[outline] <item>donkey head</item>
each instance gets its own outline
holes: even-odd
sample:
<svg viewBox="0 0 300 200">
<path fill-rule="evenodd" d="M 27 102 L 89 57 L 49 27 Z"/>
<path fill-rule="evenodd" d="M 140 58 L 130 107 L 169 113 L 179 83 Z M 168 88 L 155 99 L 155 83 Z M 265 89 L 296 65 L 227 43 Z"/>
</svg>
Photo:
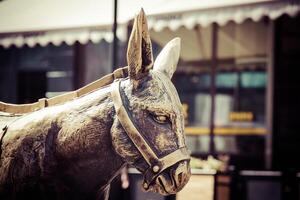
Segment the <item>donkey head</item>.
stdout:
<svg viewBox="0 0 300 200">
<path fill-rule="evenodd" d="M 190 158 L 186 148 L 184 134 L 184 121 L 181 103 L 176 90 L 170 79 L 175 71 L 179 57 L 180 47 L 180 39 L 176 38 L 169 42 L 163 49 L 153 65 L 152 48 L 145 15 L 143 10 L 136 16 L 127 51 L 127 58 L 129 70 L 129 77 L 115 84 L 112 94 L 117 115 L 115 119 L 111 130 L 113 145 L 116 151 L 126 162 L 131 164 L 144 174 L 144 178 L 143 189 L 155 192 L 165 195 L 173 194 L 182 189 L 189 179 L 190 175 L 190 169 L 189 162 Z"/>
</svg>

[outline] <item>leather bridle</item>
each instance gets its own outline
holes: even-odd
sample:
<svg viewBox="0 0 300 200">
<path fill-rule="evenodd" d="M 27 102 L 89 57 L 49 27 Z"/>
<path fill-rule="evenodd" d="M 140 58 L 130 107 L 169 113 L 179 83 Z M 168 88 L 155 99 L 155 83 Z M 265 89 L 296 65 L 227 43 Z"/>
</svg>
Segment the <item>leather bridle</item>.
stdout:
<svg viewBox="0 0 300 200">
<path fill-rule="evenodd" d="M 124 97 L 121 93 L 121 80 L 117 80 L 116 82 L 112 83 L 111 88 L 112 86 L 111 94 L 115 109 L 117 117 L 120 122 L 126 133 L 140 153 L 148 165 L 149 166 L 146 170 L 144 174 L 144 181 L 143 185 L 144 189 L 148 189 L 151 183 L 166 169 L 181 161 L 190 160 L 190 156 L 188 151 L 186 147 L 182 147 L 162 157 L 157 156 L 156 154 L 149 145 L 140 132 L 137 127 L 133 122 L 130 116 L 130 113 L 128 109 L 124 104 Z"/>
</svg>

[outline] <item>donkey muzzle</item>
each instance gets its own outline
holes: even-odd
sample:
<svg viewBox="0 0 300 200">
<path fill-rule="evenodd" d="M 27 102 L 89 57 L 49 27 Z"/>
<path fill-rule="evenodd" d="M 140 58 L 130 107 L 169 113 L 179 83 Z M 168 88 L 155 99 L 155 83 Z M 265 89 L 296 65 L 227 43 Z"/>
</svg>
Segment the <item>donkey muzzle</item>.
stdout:
<svg viewBox="0 0 300 200">
<path fill-rule="evenodd" d="M 186 147 L 182 147 L 171 153 L 157 160 L 153 160 L 151 166 L 144 174 L 144 179 L 143 188 L 147 191 L 151 191 L 159 193 L 163 195 L 168 195 L 173 194 L 181 190 L 188 181 L 191 173 L 190 170 L 190 156 L 188 151 Z"/>
<path fill-rule="evenodd" d="M 181 161 L 170 167 L 161 172 L 149 185 L 143 185 L 143 186 L 146 191 L 150 191 L 158 193 L 163 195 L 167 195 L 174 194 L 178 192 L 185 186 L 189 179 L 191 174 L 190 170 L 189 161 L 190 160 L 183 160 L 185 161 Z"/>
</svg>

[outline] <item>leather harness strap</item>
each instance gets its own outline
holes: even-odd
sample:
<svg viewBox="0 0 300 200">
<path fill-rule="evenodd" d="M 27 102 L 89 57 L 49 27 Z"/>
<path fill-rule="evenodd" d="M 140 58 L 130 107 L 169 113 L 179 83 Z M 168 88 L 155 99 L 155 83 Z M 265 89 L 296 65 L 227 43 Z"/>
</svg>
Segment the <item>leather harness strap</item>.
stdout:
<svg viewBox="0 0 300 200">
<path fill-rule="evenodd" d="M 5 103 L 0 101 L 0 111 L 3 112 L 15 114 L 22 114 L 36 111 L 46 107 L 48 107 L 64 103 L 87 94 L 100 88 L 101 87 L 111 84 L 115 80 L 120 78 L 124 78 L 128 76 L 128 67 L 124 67 L 116 70 L 112 73 L 107 75 L 102 78 L 91 83 L 77 90 L 60 95 L 49 99 L 43 98 L 41 99 L 37 102 L 29 104 L 11 104 Z"/>
<path fill-rule="evenodd" d="M 188 151 L 186 147 L 182 147 L 167 155 L 161 158 L 158 157 L 140 133 L 130 118 L 127 110 L 124 105 L 124 101 L 120 92 L 121 90 L 121 80 L 115 82 L 110 86 L 112 87 L 111 94 L 118 119 L 129 137 L 142 156 L 149 166 L 144 175 L 144 183 L 143 185 L 146 190 L 151 183 L 155 180 L 158 175 L 166 169 L 179 162 L 186 160 L 190 160 L 190 156 Z"/>
<path fill-rule="evenodd" d="M 111 93 L 115 108 L 117 116 L 122 126 L 131 140 L 140 152 L 148 164 L 151 165 L 154 160 L 158 160 L 158 158 L 156 155 L 139 132 L 129 117 L 125 107 L 123 106 L 123 102 L 119 91 L 120 87 L 120 81 L 119 81 L 112 84 L 112 89 Z M 142 152 L 141 149 L 145 149 Z"/>
<path fill-rule="evenodd" d="M 0 135 L 0 156 L 1 158 L 2 150 L 2 142 L 5 135 L 7 131 L 8 127 L 6 124 L 2 129 Z"/>
</svg>

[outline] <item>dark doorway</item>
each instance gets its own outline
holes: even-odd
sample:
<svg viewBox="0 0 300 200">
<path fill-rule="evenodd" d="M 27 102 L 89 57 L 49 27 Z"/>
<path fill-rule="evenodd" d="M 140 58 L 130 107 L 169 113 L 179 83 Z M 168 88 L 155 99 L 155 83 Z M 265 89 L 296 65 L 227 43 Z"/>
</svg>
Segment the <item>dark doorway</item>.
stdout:
<svg viewBox="0 0 300 200">
<path fill-rule="evenodd" d="M 41 98 L 45 97 L 46 89 L 47 91 L 47 86 L 46 71 L 19 71 L 18 76 L 18 103 L 31 103 L 36 101 Z"/>
<path fill-rule="evenodd" d="M 287 16 L 283 16 L 275 22 L 275 57 L 274 80 L 274 93 L 273 138 L 273 167 L 276 169 L 293 169 L 300 170 L 300 161 L 299 157 L 300 151 L 299 145 L 300 141 L 299 127 L 300 99 L 299 93 L 300 89 L 299 67 L 300 63 L 300 16 L 293 18 Z"/>
</svg>

